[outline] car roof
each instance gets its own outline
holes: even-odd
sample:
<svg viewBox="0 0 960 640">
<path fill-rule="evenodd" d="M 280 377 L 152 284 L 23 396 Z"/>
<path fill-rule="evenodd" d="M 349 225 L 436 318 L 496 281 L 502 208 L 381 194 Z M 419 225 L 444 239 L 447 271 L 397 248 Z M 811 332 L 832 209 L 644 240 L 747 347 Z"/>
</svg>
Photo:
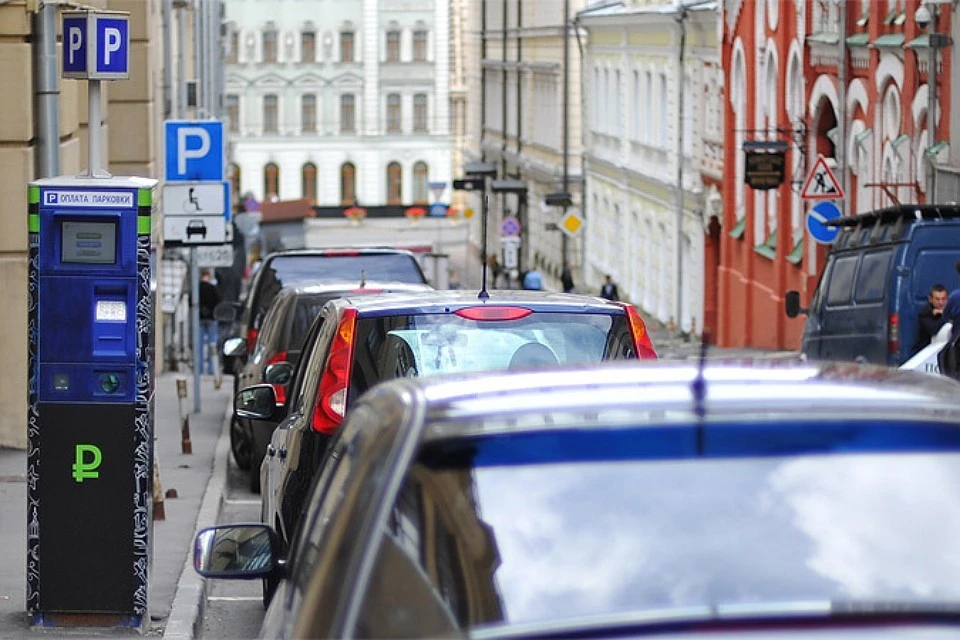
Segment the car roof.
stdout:
<svg viewBox="0 0 960 640">
<path fill-rule="evenodd" d="M 264 258 L 264 262 L 283 257 L 312 256 L 326 256 L 330 257 L 352 255 L 396 254 L 407 255 L 416 260 L 416 256 L 410 250 L 399 249 L 387 247 L 346 246 L 342 247 L 323 249 L 298 249 L 278 251 L 269 254 Z"/>
<path fill-rule="evenodd" d="M 820 419 L 899 420 L 938 422 L 952 426 L 960 424 L 960 384 L 946 377 L 857 363 L 810 363 L 756 359 L 732 362 L 710 361 L 701 369 L 696 364 L 673 361 L 633 361 L 569 367 L 533 372 L 499 372 L 495 375 L 470 374 L 388 381 L 368 392 L 368 401 L 376 402 L 379 394 L 389 404 L 391 395 L 418 401 L 427 420 L 419 425 L 426 439 L 529 430 L 585 427 L 590 425 L 690 423 L 697 420 L 799 420 L 810 425 Z M 702 384 L 702 401 L 698 401 L 697 386 Z"/>
<path fill-rule="evenodd" d="M 614 315 L 625 314 L 625 304 L 610 301 L 594 296 L 523 290 L 490 290 L 488 299 L 479 299 L 477 290 L 437 290 L 420 293 L 392 293 L 374 297 L 360 296 L 346 296 L 337 301 L 330 302 L 344 308 L 355 308 L 360 315 L 376 315 L 383 312 L 405 311 L 414 312 L 440 312 L 446 309 L 485 306 L 522 306 L 536 311 L 604 313 Z"/>
<path fill-rule="evenodd" d="M 349 281 L 339 281 L 297 285 L 282 289 L 276 297 L 305 297 L 313 295 L 322 295 L 331 293 L 344 292 L 369 295 L 380 291 L 393 292 L 427 292 L 432 291 L 433 287 L 427 284 L 418 284 L 384 281 L 365 281 L 362 286 L 355 280 Z"/>
</svg>

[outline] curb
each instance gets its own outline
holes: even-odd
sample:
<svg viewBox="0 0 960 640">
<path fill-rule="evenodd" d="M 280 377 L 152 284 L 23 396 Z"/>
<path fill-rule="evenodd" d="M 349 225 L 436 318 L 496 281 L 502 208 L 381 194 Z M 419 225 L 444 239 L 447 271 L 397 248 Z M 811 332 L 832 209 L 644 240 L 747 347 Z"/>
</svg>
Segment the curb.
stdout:
<svg viewBox="0 0 960 640">
<path fill-rule="evenodd" d="M 177 585 L 171 611 L 162 635 L 163 638 L 192 640 L 201 636 L 206 589 L 205 580 L 193 569 L 193 551 L 191 547 L 188 551 Z M 232 406 L 228 405 L 214 452 L 214 462 L 212 472 L 202 499 L 195 527 L 194 536 L 203 528 L 215 525 L 219 516 L 225 488 L 229 449 L 229 424 L 232 413 Z"/>
</svg>

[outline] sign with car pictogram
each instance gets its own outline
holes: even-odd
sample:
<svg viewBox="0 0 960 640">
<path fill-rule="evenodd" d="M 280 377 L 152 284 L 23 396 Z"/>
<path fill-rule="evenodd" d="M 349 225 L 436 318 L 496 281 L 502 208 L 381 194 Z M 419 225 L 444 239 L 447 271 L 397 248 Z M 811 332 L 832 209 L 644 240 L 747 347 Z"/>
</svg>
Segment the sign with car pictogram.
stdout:
<svg viewBox="0 0 960 640">
<path fill-rule="evenodd" d="M 194 216 L 179 215 L 175 216 L 165 216 L 163 220 L 164 240 L 166 245 L 223 245 L 226 237 L 226 221 L 223 215 L 200 215 Z"/>
</svg>

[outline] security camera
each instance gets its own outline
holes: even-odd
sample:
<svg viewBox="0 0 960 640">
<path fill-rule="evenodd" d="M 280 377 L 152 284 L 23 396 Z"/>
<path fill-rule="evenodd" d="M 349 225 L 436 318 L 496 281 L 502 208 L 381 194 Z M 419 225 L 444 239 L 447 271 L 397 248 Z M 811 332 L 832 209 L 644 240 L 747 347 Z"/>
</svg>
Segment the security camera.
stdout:
<svg viewBox="0 0 960 640">
<path fill-rule="evenodd" d="M 926 29 L 932 20 L 932 15 L 925 5 L 921 5 L 915 12 L 915 21 L 920 29 Z"/>
</svg>

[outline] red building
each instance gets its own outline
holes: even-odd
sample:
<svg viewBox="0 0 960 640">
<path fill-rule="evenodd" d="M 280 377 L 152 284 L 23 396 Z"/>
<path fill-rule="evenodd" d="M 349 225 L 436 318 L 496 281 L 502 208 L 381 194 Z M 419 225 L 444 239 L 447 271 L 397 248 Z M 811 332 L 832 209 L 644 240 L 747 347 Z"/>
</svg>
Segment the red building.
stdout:
<svg viewBox="0 0 960 640">
<path fill-rule="evenodd" d="M 717 344 L 794 350 L 799 344 L 804 318 L 789 320 L 783 310 L 784 293 L 792 288 L 800 291 L 803 304 L 809 301 L 818 281 L 827 250 L 805 233 L 805 216 L 812 203 L 800 197 L 804 182 L 820 155 L 824 157 L 841 184 L 846 196 L 835 203 L 848 215 L 896 203 L 925 202 L 929 156 L 942 152 L 945 142 L 931 145 L 927 127 L 929 36 L 915 20 L 920 0 L 736 0 L 723 3 L 722 63 L 725 70 L 725 166 L 733 169 L 726 172 L 723 185 L 724 217 L 721 238 Z M 762 191 L 747 185 L 744 145 L 766 150 L 778 144 L 785 149 L 785 178 L 781 186 Z M 938 52 L 936 142 L 949 140 L 950 86 L 950 56 Z M 928 5 L 936 10 L 929 30 L 949 34 L 953 5 Z"/>
</svg>

